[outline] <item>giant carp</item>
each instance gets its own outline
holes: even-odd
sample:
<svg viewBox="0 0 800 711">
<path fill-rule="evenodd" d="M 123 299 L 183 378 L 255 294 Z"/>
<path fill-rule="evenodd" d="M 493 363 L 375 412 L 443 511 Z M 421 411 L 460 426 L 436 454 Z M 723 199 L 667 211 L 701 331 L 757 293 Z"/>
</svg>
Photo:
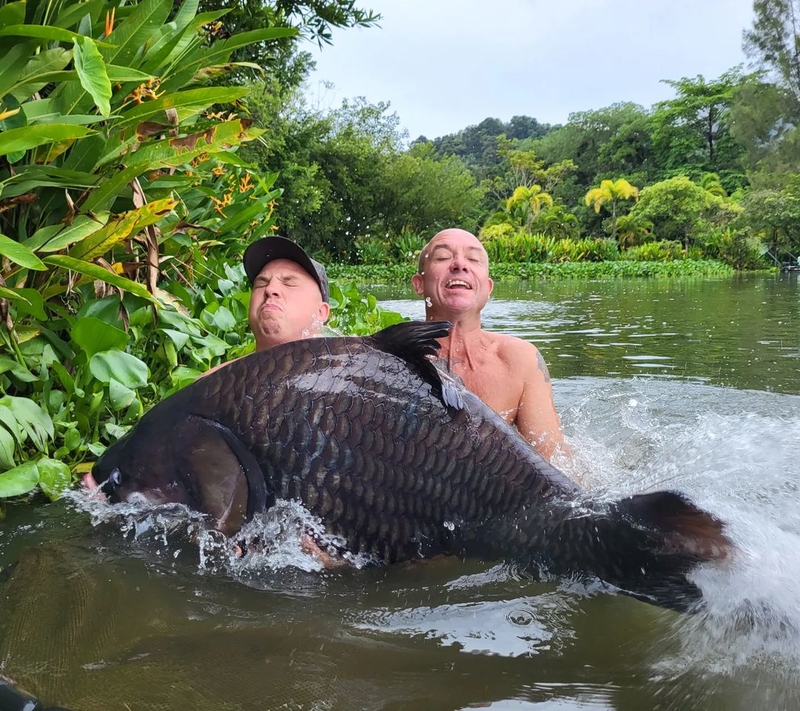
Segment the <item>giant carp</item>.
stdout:
<svg viewBox="0 0 800 711">
<path fill-rule="evenodd" d="M 286 343 L 232 362 L 163 400 L 144 415 L 135 427 L 103 454 L 93 468 L 93 478 L 110 500 L 180 503 L 209 515 L 218 529 L 229 535 L 278 500 L 295 500 L 321 520 L 327 531 L 343 540 L 345 550 L 381 564 L 444 554 L 507 561 L 533 573 L 599 578 L 628 595 L 677 610 L 692 610 L 703 594 L 688 576 L 699 563 L 724 561 L 734 550 L 722 522 L 675 491 L 650 492 L 612 501 L 592 498 L 538 454 L 518 432 L 469 391 L 436 368 L 432 360 L 450 325 L 445 322 L 410 322 L 392 326 L 368 337 L 322 337 Z"/>
</svg>

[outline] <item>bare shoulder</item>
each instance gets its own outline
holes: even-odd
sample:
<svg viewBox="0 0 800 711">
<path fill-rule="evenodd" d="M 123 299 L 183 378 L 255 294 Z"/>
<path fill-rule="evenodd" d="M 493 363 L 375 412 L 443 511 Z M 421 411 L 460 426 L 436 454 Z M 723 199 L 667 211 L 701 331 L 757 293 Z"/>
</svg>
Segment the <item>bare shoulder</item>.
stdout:
<svg viewBox="0 0 800 711">
<path fill-rule="evenodd" d="M 537 373 L 541 373 L 546 381 L 550 380 L 549 372 L 545 361 L 539 349 L 533 344 L 520 338 L 503 334 L 494 334 L 498 336 L 496 343 L 498 355 L 512 367 L 526 373 L 529 377 Z"/>
</svg>

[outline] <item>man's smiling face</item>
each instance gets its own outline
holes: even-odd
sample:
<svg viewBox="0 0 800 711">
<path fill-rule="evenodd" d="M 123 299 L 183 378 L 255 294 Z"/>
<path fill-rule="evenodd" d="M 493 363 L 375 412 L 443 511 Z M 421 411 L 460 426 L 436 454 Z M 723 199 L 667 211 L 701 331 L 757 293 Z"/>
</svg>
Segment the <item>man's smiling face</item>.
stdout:
<svg viewBox="0 0 800 711">
<path fill-rule="evenodd" d="M 411 280 L 417 293 L 429 300 L 427 306 L 443 317 L 449 314 L 457 315 L 474 311 L 478 314 L 486 303 L 493 288 L 493 283 L 488 274 L 488 257 L 484 248 L 475 236 L 463 230 L 453 229 L 438 233 L 423 250 L 420 259 L 420 271 Z"/>
</svg>

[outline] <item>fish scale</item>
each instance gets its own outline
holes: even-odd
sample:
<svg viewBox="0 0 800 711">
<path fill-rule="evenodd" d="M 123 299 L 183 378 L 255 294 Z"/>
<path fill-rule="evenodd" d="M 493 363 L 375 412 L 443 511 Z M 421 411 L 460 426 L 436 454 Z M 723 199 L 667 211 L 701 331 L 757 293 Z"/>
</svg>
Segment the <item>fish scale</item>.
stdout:
<svg viewBox="0 0 800 711">
<path fill-rule="evenodd" d="M 279 499 L 298 500 L 354 553 L 365 553 L 386 564 L 440 553 L 515 561 L 531 571 L 543 568 L 556 574 L 597 576 L 635 597 L 686 610 L 700 599 L 700 590 L 685 577 L 698 563 L 724 560 L 733 549 L 720 521 L 675 492 L 640 494 L 617 502 L 591 501 L 574 483 L 544 460 L 512 426 L 432 363 L 440 338 L 447 333 L 447 323 L 411 323 L 396 325 L 367 338 L 316 338 L 287 343 L 232 362 L 156 405 L 135 428 L 105 453 L 94 467 L 95 478 L 112 498 L 122 500 L 138 492 L 154 502 L 177 501 L 209 513 L 223 532 L 234 533 L 252 514 Z"/>
</svg>

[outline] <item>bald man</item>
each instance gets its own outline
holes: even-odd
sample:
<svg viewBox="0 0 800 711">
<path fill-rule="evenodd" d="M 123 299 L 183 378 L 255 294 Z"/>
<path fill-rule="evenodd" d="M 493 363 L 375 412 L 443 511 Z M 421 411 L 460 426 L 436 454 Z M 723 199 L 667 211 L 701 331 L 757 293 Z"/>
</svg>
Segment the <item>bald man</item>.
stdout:
<svg viewBox="0 0 800 711">
<path fill-rule="evenodd" d="M 468 389 L 478 396 L 509 423 L 516 426 L 520 433 L 549 461 L 557 450 L 566 451 L 560 421 L 554 405 L 553 392 L 547 365 L 538 349 L 532 344 L 517 337 L 485 331 L 481 326 L 481 313 L 494 287 L 488 269 L 488 256 L 482 244 L 473 234 L 461 229 L 447 229 L 436 234 L 420 252 L 418 272 L 412 278 L 412 284 L 417 294 L 425 298 L 426 320 L 449 320 L 453 325 L 449 336 L 439 340 L 441 347 L 439 354 L 451 372 L 460 377 Z"/>
</svg>

